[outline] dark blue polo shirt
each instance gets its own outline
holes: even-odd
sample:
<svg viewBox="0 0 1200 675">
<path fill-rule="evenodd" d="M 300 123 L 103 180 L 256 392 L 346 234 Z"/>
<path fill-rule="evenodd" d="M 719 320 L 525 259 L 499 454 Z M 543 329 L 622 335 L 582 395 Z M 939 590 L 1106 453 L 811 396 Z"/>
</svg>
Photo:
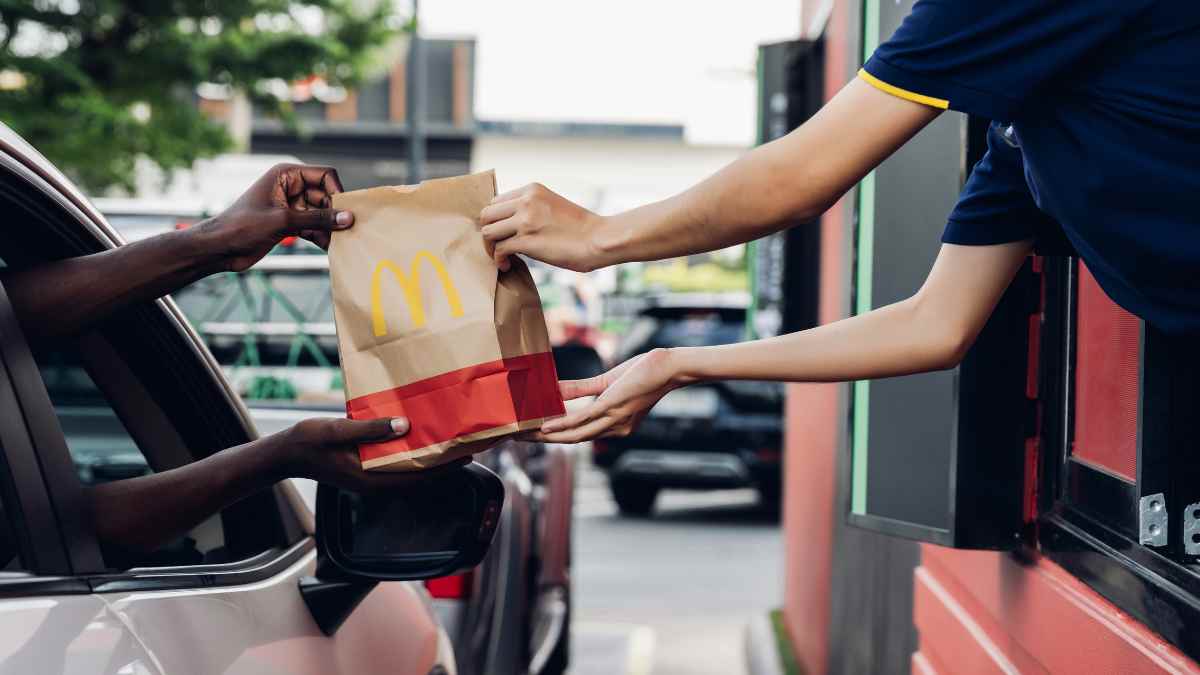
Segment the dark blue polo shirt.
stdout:
<svg viewBox="0 0 1200 675">
<path fill-rule="evenodd" d="M 948 243 L 981 245 L 1035 238 L 1060 226 L 1107 294 L 1120 305 L 1167 332 L 1200 332 L 1200 0 L 919 0 L 898 30 L 867 62 L 859 77 L 891 94 L 992 119 L 988 153 L 972 172 L 942 238 Z"/>
</svg>

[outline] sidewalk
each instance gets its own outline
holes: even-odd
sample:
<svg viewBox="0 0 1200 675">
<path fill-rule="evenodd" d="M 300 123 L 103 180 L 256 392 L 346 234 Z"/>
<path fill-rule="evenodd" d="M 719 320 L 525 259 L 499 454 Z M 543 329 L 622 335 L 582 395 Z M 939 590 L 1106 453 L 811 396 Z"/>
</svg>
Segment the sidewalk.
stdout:
<svg viewBox="0 0 1200 675">
<path fill-rule="evenodd" d="M 770 612 L 757 615 L 747 624 L 745 636 L 746 666 L 748 675 L 801 675 L 802 672 L 792 652 L 791 644 L 782 626 L 781 610 L 773 610 Z"/>
</svg>

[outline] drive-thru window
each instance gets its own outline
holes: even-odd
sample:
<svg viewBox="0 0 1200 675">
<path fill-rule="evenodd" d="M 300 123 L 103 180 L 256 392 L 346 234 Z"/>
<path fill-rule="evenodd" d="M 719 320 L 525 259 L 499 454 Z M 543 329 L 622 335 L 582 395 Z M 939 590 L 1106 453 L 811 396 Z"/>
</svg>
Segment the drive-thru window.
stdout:
<svg viewBox="0 0 1200 675">
<path fill-rule="evenodd" d="M 827 450 L 797 446 L 814 438 L 806 412 L 820 396 L 801 384 L 789 391 L 806 402 L 789 410 L 789 462 L 827 451 L 835 455 L 830 531 L 811 515 L 812 498 L 794 497 L 786 518 L 790 551 L 788 593 L 811 601 L 822 583 L 828 585 L 828 608 L 789 602 L 787 619 L 799 660 L 815 672 L 1182 672 L 1197 668 L 1200 646 L 1200 463 L 1195 459 L 1200 420 L 1200 362 L 1194 340 L 1166 335 L 1114 304 L 1064 239 L 1048 235 L 1028 260 L 961 366 L 949 371 L 859 383 L 842 388 Z M 946 112 L 883 164 L 823 222 L 822 233 L 840 232 L 845 245 L 822 245 L 822 322 L 907 298 L 921 286 L 937 252 L 939 235 L 970 169 L 982 154 L 990 121 Z M 826 98 L 838 89 L 911 10 L 912 1 L 833 3 L 823 34 Z M 786 490 L 820 492 L 824 474 L 811 468 L 807 475 L 790 471 Z M 829 570 L 813 572 L 812 546 L 830 546 Z"/>
</svg>

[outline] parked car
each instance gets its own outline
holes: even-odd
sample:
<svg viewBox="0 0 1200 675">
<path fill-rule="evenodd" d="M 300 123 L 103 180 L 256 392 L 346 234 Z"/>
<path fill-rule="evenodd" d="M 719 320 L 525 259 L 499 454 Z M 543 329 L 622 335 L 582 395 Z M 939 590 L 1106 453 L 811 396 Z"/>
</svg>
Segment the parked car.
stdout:
<svg viewBox="0 0 1200 675">
<path fill-rule="evenodd" d="M 598 326 L 602 312 L 600 295 L 585 275 L 552 267 L 535 260 L 529 260 L 528 265 L 539 291 L 555 362 L 557 373 L 560 379 L 582 379 L 602 373 L 604 363 L 600 354 L 602 337 Z"/>
<path fill-rule="evenodd" d="M 507 442 L 475 458 L 500 476 L 506 488 L 505 502 L 493 547 L 478 568 L 463 575 L 426 582 L 434 604 L 453 642 L 460 672 L 491 675 L 558 674 L 566 670 L 569 642 L 571 516 L 573 497 L 573 455 L 570 447 Z M 344 416 L 345 411 L 329 285 L 328 258 L 315 247 L 301 242 L 280 246 L 246 273 L 212 276 L 176 293 L 174 298 L 249 407 L 251 417 L 261 433 L 273 433 L 307 417 Z M 311 500 L 316 491 L 310 485 L 302 485 L 302 493 Z"/>
<path fill-rule="evenodd" d="M 169 199 L 156 200 L 132 198 L 95 198 L 91 202 L 104 216 L 109 225 L 128 243 L 173 230 L 185 228 L 211 215 L 208 209 L 200 202 L 195 200 L 189 201 Z"/>
<path fill-rule="evenodd" d="M 612 496 L 622 514 L 649 515 L 661 488 L 709 489 L 755 487 L 766 505 L 777 506 L 781 496 L 783 385 L 772 382 L 736 381 L 695 385 L 672 391 L 655 405 L 637 429 L 628 437 L 593 441 L 593 463 L 607 473 Z M 746 336 L 747 297 L 743 294 L 673 294 L 651 297 L 628 332 L 617 354 L 619 362 L 655 348 L 714 345 L 738 342 Z"/>
<path fill-rule="evenodd" d="M 103 549 L 90 524 L 83 485 L 181 465 L 256 437 L 249 415 L 197 334 L 170 299 L 136 305 L 72 338 L 49 344 L 28 345 L 0 283 L 0 557 L 0 671 L 18 673 L 286 673 L 381 672 L 421 675 L 456 672 L 453 647 L 424 589 L 419 583 L 389 582 L 363 587 L 365 595 L 332 638 L 319 629 L 301 592 L 304 581 L 318 573 L 312 513 L 293 483 L 285 480 L 214 515 L 178 541 L 145 556 L 130 557 Z M 100 214 L 62 174 L 8 128 L 0 124 L 0 202 L 7 216 L 0 251 L 4 266 L 15 267 L 115 248 L 119 239 Z"/>
</svg>

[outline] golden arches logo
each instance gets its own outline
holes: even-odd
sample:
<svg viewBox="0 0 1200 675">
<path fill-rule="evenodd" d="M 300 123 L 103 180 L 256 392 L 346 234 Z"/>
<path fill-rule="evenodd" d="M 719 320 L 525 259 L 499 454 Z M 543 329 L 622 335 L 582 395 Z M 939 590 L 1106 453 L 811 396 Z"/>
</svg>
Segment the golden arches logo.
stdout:
<svg viewBox="0 0 1200 675">
<path fill-rule="evenodd" d="M 371 311 L 374 336 L 383 336 L 389 331 L 383 311 L 381 284 L 383 270 L 390 271 L 400 286 L 408 306 L 413 326 L 419 328 L 426 323 L 425 307 L 421 298 L 421 263 L 426 262 L 433 268 L 439 279 L 453 317 L 461 317 L 464 313 L 459 293 L 441 261 L 430 252 L 422 250 L 416 253 L 412 260 L 408 274 L 390 260 L 385 259 L 376 264 L 372 274 L 371 285 Z"/>
</svg>

